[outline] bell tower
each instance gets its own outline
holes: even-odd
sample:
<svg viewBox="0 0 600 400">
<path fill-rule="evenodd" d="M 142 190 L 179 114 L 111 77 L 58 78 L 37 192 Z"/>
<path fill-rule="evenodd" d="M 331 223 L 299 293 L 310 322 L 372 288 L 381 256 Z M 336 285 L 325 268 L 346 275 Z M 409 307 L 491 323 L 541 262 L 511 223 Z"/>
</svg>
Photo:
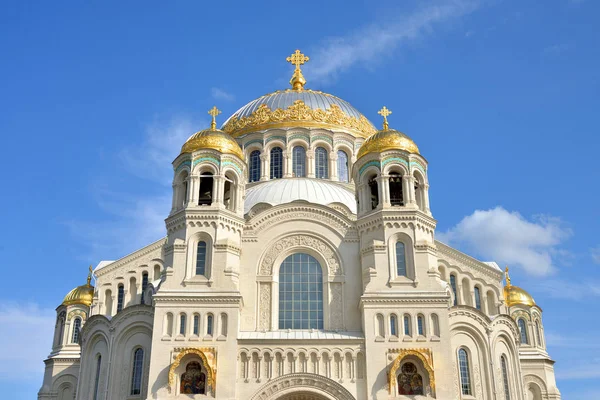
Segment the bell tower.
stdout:
<svg viewBox="0 0 600 400">
<path fill-rule="evenodd" d="M 164 253 L 164 278 L 159 290 L 154 296 L 155 308 L 150 380 L 161 387 L 157 393 L 160 398 L 177 395 L 182 387 L 179 381 L 190 368 L 206 378 L 202 391 L 210 396 L 218 393 L 218 398 L 235 398 L 235 387 L 224 380 L 219 382 L 212 378 L 216 374 L 217 352 L 219 360 L 236 358 L 236 334 L 241 303 L 239 280 L 242 229 L 244 225 L 243 204 L 246 166 L 242 150 L 232 136 L 216 128 L 216 118 L 221 112 L 215 106 L 207 113 L 212 117 L 211 128 L 194 133 L 183 145 L 180 155 L 174 160 L 173 199 L 170 215 L 166 218 L 167 236 Z M 218 369 L 226 375 L 235 375 L 235 363 L 222 363 Z"/>
</svg>

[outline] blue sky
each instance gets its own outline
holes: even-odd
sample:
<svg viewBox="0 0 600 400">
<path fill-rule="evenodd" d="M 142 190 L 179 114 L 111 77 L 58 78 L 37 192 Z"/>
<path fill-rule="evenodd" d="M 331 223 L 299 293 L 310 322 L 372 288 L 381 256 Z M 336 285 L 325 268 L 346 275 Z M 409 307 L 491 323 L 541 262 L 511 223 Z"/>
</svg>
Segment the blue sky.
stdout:
<svg viewBox="0 0 600 400">
<path fill-rule="evenodd" d="M 564 400 L 589 399 L 600 391 L 600 344 L 597 339 L 600 292 L 600 253 L 597 154 L 600 81 L 599 4 L 591 0 L 519 1 L 464 0 L 351 2 L 343 1 L 265 2 L 92 2 L 80 3 L 5 1 L 0 6 L 0 88 L 1 180 L 5 189 L 0 199 L 3 225 L 0 248 L 5 274 L 0 283 L 0 392 L 12 399 L 33 399 L 42 382 L 43 360 L 50 350 L 55 308 L 70 289 L 85 282 L 87 265 L 119 257 L 163 236 L 163 220 L 170 208 L 170 164 L 184 140 L 192 133 L 208 126 L 207 110 L 215 104 L 223 111 L 221 122 L 243 104 L 267 92 L 287 87 L 292 68 L 283 59 L 298 47 L 312 58 L 304 70 L 309 87 L 339 95 L 379 125 L 377 111 L 384 105 L 391 109 L 390 125 L 412 136 L 429 162 L 431 204 L 441 238 L 479 258 L 512 265 L 512 282 L 529 290 L 543 309 L 546 335 Z"/>
</svg>

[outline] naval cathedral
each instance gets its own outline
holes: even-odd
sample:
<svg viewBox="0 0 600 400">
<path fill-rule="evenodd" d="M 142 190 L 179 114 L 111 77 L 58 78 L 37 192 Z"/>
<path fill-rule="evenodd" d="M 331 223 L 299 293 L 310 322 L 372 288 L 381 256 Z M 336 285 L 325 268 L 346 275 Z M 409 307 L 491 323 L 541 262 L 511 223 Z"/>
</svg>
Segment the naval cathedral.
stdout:
<svg viewBox="0 0 600 400">
<path fill-rule="evenodd" d="M 87 283 L 70 291 L 58 307 L 52 350 L 47 358 L 39 400 L 221 399 L 226 400 L 331 400 L 418 399 L 536 400 L 559 399 L 552 360 L 547 352 L 541 308 L 524 289 L 511 284 L 510 276 L 494 262 L 483 262 L 434 239 L 436 224 L 430 205 L 427 160 L 411 137 L 388 126 L 389 109 L 382 107 L 383 128 L 379 131 L 362 113 L 337 96 L 306 88 L 301 66 L 310 59 L 297 50 L 286 60 L 295 66 L 290 88 L 262 96 L 241 107 L 217 129 L 218 108 L 210 109 L 211 126 L 190 136 L 173 162 L 172 207 L 165 220 L 167 236 L 115 261 L 101 261 L 89 274 Z"/>
</svg>

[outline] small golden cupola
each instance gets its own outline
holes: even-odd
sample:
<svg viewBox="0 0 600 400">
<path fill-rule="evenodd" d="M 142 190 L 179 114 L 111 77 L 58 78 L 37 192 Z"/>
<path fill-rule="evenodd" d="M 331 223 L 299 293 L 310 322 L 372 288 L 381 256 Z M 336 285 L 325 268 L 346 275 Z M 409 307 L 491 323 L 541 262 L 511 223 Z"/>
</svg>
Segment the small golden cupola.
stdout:
<svg viewBox="0 0 600 400">
<path fill-rule="evenodd" d="M 387 118 L 392 112 L 384 106 L 378 113 L 383 117 L 383 129 L 374 134 L 367 139 L 360 148 L 358 154 L 357 158 L 361 158 L 361 157 L 371 153 L 380 153 L 389 150 L 401 150 L 416 154 L 420 154 L 417 146 L 413 140 L 407 135 L 399 131 L 389 128 Z"/>
<path fill-rule="evenodd" d="M 530 307 L 536 305 L 534 299 L 528 292 L 521 288 L 511 284 L 511 278 L 510 280 L 508 265 L 505 271 L 506 282 L 506 286 L 504 288 L 504 297 L 506 305 L 510 307 L 517 305 L 521 305 Z"/>
<path fill-rule="evenodd" d="M 65 297 L 62 304 L 66 306 L 79 304 L 80 305 L 91 306 L 93 300 L 94 288 L 91 284 L 92 271 L 92 267 L 90 266 L 86 284 L 77 287 L 71 290 Z"/>
<path fill-rule="evenodd" d="M 231 154 L 236 156 L 243 160 L 244 159 L 243 152 L 238 144 L 228 133 L 216 128 L 216 116 L 222 112 L 215 107 L 213 107 L 208 113 L 212 118 L 211 127 L 193 134 L 184 144 L 181 150 L 181 154 L 194 152 L 203 149 L 211 149 L 216 150 L 224 154 Z"/>
</svg>

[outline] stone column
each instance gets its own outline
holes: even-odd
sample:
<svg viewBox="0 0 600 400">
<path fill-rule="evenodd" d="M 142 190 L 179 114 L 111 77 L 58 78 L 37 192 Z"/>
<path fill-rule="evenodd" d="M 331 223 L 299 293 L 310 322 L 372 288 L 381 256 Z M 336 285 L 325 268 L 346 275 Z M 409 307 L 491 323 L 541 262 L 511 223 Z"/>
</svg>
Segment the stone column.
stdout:
<svg viewBox="0 0 600 400">
<path fill-rule="evenodd" d="M 190 194 L 190 200 L 191 206 L 196 206 L 198 205 L 200 177 L 196 175 L 192 175 L 191 178 L 191 184 L 188 189 L 188 190 Z"/>
<path fill-rule="evenodd" d="M 213 175 L 213 197 L 211 206 L 223 206 L 223 200 L 224 192 L 223 194 L 224 186 L 224 176 L 218 175 Z"/>
<path fill-rule="evenodd" d="M 378 189 L 379 203 L 377 207 L 378 208 L 389 206 L 390 204 L 386 188 L 389 187 L 389 180 L 388 176 L 382 176 L 384 175 L 377 177 L 376 180 L 378 185 Z"/>
<path fill-rule="evenodd" d="M 338 175 L 337 164 L 338 157 L 336 153 L 334 152 L 330 152 L 329 155 L 329 179 L 333 181 L 339 181 Z"/>
<path fill-rule="evenodd" d="M 416 201 L 415 184 L 415 179 L 412 175 L 408 175 L 406 180 L 408 181 L 409 204 L 411 206 L 417 208 L 418 206 Z"/>
<path fill-rule="evenodd" d="M 403 198 L 403 200 L 404 206 L 408 206 L 411 202 L 412 201 L 412 197 L 409 180 L 409 176 L 405 175 L 403 176 L 402 177 Z"/>
<path fill-rule="evenodd" d="M 285 151 L 282 153 L 283 157 L 283 164 L 284 168 L 283 173 L 283 177 L 288 178 L 292 177 L 293 175 L 293 157 L 291 152 L 289 151 Z"/>
<path fill-rule="evenodd" d="M 306 153 L 306 176 L 309 178 L 315 178 L 315 157 L 314 150 L 307 150 Z"/>
<path fill-rule="evenodd" d="M 428 191 L 429 189 L 429 184 L 423 184 L 423 199 L 425 211 L 426 212 L 429 214 L 431 214 L 430 207 Z"/>
<path fill-rule="evenodd" d="M 174 182 L 172 185 L 172 207 L 170 213 L 172 213 L 175 211 L 176 211 L 178 205 L 177 204 L 177 186 Z"/>
<path fill-rule="evenodd" d="M 261 172 L 260 181 L 265 181 L 269 179 L 269 153 L 263 151 L 260 156 L 261 164 Z"/>
</svg>

